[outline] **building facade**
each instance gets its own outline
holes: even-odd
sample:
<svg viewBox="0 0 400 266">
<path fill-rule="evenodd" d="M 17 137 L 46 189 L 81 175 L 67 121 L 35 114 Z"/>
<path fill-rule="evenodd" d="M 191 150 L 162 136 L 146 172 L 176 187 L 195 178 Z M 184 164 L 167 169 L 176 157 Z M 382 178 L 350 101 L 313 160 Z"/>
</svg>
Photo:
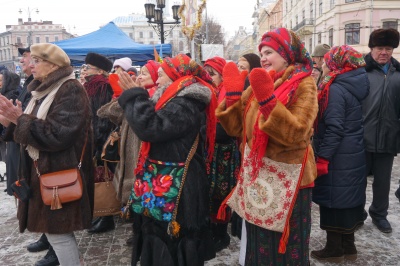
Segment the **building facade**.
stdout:
<svg viewBox="0 0 400 266">
<path fill-rule="evenodd" d="M 36 43 L 51 42 L 59 41 L 72 38 L 74 36 L 66 31 L 64 27 L 60 24 L 53 24 L 52 21 L 48 21 L 32 22 L 29 18 L 27 22 L 23 22 L 23 19 L 19 18 L 17 25 L 6 25 L 6 31 L 0 34 L 0 65 L 3 65 L 12 71 L 20 74 L 18 48 L 28 46 Z"/>
<path fill-rule="evenodd" d="M 377 0 L 303 0 L 296 1 L 291 0 L 283 0 L 283 26 L 292 29 L 298 34 L 310 53 L 317 44 L 325 43 L 334 46 L 346 44 L 350 45 L 363 54 L 367 54 L 370 50 L 368 47 L 369 35 L 373 30 L 381 28 L 392 28 L 399 29 L 400 11 L 400 1 L 388 0 L 381 1 Z M 396 59 L 400 59 L 400 52 L 396 48 L 393 55 Z"/>
</svg>

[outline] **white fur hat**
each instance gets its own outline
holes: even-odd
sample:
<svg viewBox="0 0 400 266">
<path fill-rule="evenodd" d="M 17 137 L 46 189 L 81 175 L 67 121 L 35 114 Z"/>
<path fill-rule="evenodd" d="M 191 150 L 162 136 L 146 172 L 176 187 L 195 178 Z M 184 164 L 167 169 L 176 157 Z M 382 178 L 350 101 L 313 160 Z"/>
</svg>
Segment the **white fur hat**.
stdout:
<svg viewBox="0 0 400 266">
<path fill-rule="evenodd" d="M 127 71 L 130 67 L 131 69 L 132 64 L 132 60 L 130 58 L 126 57 L 122 58 L 121 58 L 114 61 L 113 68 L 117 66 L 120 66 L 123 70 Z"/>
</svg>

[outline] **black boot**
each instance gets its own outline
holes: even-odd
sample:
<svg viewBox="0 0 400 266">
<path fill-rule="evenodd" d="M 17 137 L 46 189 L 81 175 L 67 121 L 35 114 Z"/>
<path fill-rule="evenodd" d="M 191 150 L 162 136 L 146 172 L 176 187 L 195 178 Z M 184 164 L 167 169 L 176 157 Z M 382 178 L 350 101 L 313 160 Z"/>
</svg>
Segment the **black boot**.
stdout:
<svg viewBox="0 0 400 266">
<path fill-rule="evenodd" d="M 395 195 L 399 200 L 400 202 L 400 185 L 399 188 L 396 190 Z"/>
<path fill-rule="evenodd" d="M 50 246 L 48 251 L 44 258 L 43 258 L 35 263 L 35 266 L 55 266 L 60 265 L 60 264 L 57 257 L 55 252 L 51 246 Z"/>
<path fill-rule="evenodd" d="M 214 241 L 215 251 L 216 252 L 218 252 L 228 247 L 230 243 L 230 237 L 227 231 L 228 224 L 226 223 L 216 223 L 218 224 L 213 224 L 212 228 Z"/>
<path fill-rule="evenodd" d="M 344 256 L 344 252 L 342 246 L 342 234 L 340 233 L 335 232 L 327 231 L 327 239 L 326 246 L 321 250 L 315 251 L 311 251 L 311 257 L 312 257 L 319 260 L 328 262 L 339 263 L 343 262 Z"/>
<path fill-rule="evenodd" d="M 344 252 L 344 257 L 346 260 L 355 261 L 357 258 L 357 250 L 355 244 L 354 232 L 350 234 L 342 234 L 342 245 Z"/>
<path fill-rule="evenodd" d="M 39 252 L 44 250 L 49 249 L 50 243 L 49 243 L 45 234 L 42 234 L 40 238 L 36 242 L 32 243 L 27 246 L 27 250 L 30 252 Z"/>
<path fill-rule="evenodd" d="M 114 229 L 115 227 L 114 219 L 113 216 L 104 216 L 103 218 L 102 216 L 98 223 L 91 227 L 88 231 L 88 233 L 100 233 L 109 231 Z"/>
</svg>

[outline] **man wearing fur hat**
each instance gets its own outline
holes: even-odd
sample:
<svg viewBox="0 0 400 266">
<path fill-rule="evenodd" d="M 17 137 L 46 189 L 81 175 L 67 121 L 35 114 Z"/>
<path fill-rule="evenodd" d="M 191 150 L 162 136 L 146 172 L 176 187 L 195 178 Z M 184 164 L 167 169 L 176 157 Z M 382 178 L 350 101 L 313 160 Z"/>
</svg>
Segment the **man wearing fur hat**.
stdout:
<svg viewBox="0 0 400 266">
<path fill-rule="evenodd" d="M 393 162 L 394 158 L 400 151 L 400 124 L 399 119 L 400 101 L 395 99 L 400 99 L 400 63 L 392 57 L 393 51 L 399 44 L 399 32 L 394 29 L 378 29 L 371 33 L 368 46 L 372 50 L 365 58 L 367 71 L 370 84 L 370 93 L 363 103 L 364 129 L 364 137 L 367 160 L 367 173 L 373 172 L 374 180 L 372 185 L 373 199 L 369 211 L 372 221 L 382 233 L 389 233 L 393 231 L 387 218 L 389 203 L 390 182 Z"/>
<path fill-rule="evenodd" d="M 113 125 L 108 118 L 101 118 L 97 116 L 97 112 L 100 107 L 111 101 L 113 93 L 113 91 L 108 79 L 109 73 L 112 70 L 113 64 L 109 59 L 102 55 L 95 53 L 88 53 L 85 59 L 87 77 L 85 77 L 86 81 L 84 85 L 89 98 L 92 114 L 92 121 L 94 136 L 93 135 L 94 143 L 93 156 L 96 158 L 98 166 L 103 165 L 103 161 L 101 159 L 101 153 L 104 145 L 113 127 Z M 97 218 L 93 221 L 92 226 L 88 231 L 90 233 L 98 233 L 113 230 L 115 227 L 113 216 L 105 216 Z"/>
</svg>

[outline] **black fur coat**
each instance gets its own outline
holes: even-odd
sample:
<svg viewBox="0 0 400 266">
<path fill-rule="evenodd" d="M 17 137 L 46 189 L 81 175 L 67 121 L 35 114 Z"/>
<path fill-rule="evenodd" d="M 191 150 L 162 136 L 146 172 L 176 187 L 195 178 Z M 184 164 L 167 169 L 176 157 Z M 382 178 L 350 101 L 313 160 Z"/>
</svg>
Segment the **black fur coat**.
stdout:
<svg viewBox="0 0 400 266">
<path fill-rule="evenodd" d="M 32 190 L 32 197 L 27 204 L 20 202 L 18 208 L 18 216 L 21 233 L 26 229 L 32 232 L 39 232 L 55 234 L 62 234 L 89 228 L 91 224 L 93 200 L 93 181 L 92 144 L 93 139 L 90 116 L 90 108 L 87 94 L 81 84 L 76 80 L 67 80 L 59 89 L 49 109 L 46 119 L 39 119 L 33 114 L 24 114 L 19 117 L 14 132 L 14 140 L 21 145 L 21 159 L 25 162 L 26 168 L 22 171 L 27 179 Z M 28 144 L 36 148 L 40 151 L 38 162 L 38 167 L 41 174 L 77 167 L 84 145 L 87 129 L 88 133 L 87 144 L 82 164 L 81 173 L 84 185 L 82 200 L 62 204 L 62 209 L 56 210 L 50 210 L 50 206 L 44 205 L 41 197 L 38 177 L 31 159 L 25 149 Z M 64 67 L 50 73 L 44 81 L 33 80 L 28 87 L 28 91 L 42 91 L 60 79 L 73 73 L 72 67 Z M 31 112 L 36 114 L 38 106 Z"/>
<path fill-rule="evenodd" d="M 198 83 L 194 83 L 183 89 L 160 110 L 154 110 L 158 91 L 150 101 L 148 92 L 141 88 L 134 88 L 126 91 L 119 97 L 118 101 L 123 109 L 126 118 L 130 126 L 140 139 L 151 143 L 149 155 L 151 159 L 167 162 L 180 162 L 185 161 L 196 137 L 200 132 L 201 127 L 205 121 L 205 109 L 211 98 L 211 93 L 209 89 Z M 186 179 L 181 196 L 178 209 L 177 220 L 181 227 L 178 238 L 170 238 L 167 234 L 167 222 L 160 222 L 143 216 L 141 232 L 135 232 L 143 235 L 143 247 L 141 253 L 141 261 L 142 265 L 169 265 L 203 265 L 204 260 L 215 256 L 211 239 L 207 233 L 209 217 L 208 196 L 209 185 L 206 173 L 206 167 L 204 159 L 204 140 L 200 138 L 197 150 L 189 165 Z"/>
</svg>

